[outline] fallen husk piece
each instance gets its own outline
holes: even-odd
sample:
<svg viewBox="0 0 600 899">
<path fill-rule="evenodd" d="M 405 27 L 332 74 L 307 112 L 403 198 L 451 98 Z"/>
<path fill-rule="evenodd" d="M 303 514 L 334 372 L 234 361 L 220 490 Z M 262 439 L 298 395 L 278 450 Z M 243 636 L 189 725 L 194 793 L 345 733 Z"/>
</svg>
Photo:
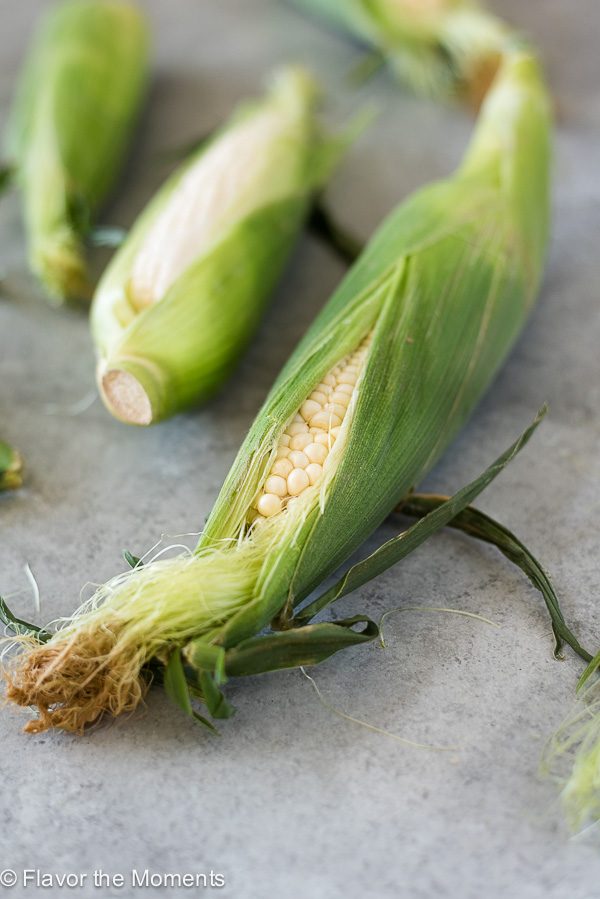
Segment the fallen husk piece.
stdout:
<svg viewBox="0 0 600 899">
<path fill-rule="evenodd" d="M 5 490 L 16 489 L 22 485 L 22 474 L 23 464 L 20 454 L 10 445 L 0 441 L 0 491 Z"/>
<path fill-rule="evenodd" d="M 39 649 L 28 645 L 9 671 L 9 694 L 20 703 L 42 706 L 42 725 L 81 729 L 94 715 L 130 705 L 151 662 L 180 706 L 191 713 L 190 694 L 203 700 L 213 718 L 231 713 L 220 689 L 226 678 L 296 664 L 313 664 L 346 647 L 374 639 L 378 629 L 368 617 L 313 624 L 315 612 L 397 562 L 469 505 L 525 444 L 539 420 L 482 475 L 404 533 L 349 570 L 329 599 L 302 606 L 329 575 L 347 560 L 432 467 L 476 406 L 522 329 L 537 293 L 547 243 L 549 126 L 547 98 L 535 58 L 518 53 L 505 59 L 485 105 L 464 163 L 452 178 L 418 192 L 389 216 L 321 312 L 282 371 L 239 452 L 193 554 L 142 564 L 101 588 L 91 604 Z M 71 651 L 94 659 L 82 700 L 67 658 Z M 49 695 L 46 677 L 60 688 Z M 51 664 L 46 676 L 38 658 Z M 49 661 L 49 647 L 60 649 Z M 107 629 L 115 641 L 106 646 Z"/>
</svg>

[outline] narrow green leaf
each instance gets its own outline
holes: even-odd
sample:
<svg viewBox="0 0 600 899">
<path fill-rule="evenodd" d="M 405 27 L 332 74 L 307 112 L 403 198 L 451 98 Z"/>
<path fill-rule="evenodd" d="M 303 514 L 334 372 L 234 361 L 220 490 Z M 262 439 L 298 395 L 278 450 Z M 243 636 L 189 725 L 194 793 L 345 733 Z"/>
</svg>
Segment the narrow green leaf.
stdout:
<svg viewBox="0 0 600 899">
<path fill-rule="evenodd" d="M 144 564 L 140 558 L 134 555 L 129 551 L 125 549 L 122 552 L 123 557 L 127 564 L 129 564 L 132 569 L 143 566 Z"/>
<path fill-rule="evenodd" d="M 508 559 L 520 568 L 536 589 L 541 592 L 551 618 L 553 630 L 556 640 L 555 655 L 558 659 L 564 641 L 583 659 L 588 663 L 593 657 L 581 646 L 576 637 L 566 624 L 561 610 L 558 598 L 548 575 L 540 563 L 520 540 L 505 527 L 484 513 L 471 507 L 467 507 L 447 525 L 494 546 Z M 448 501 L 449 497 L 423 494 L 413 494 L 398 509 L 396 513 L 422 519 Z"/>
<path fill-rule="evenodd" d="M 294 627 L 288 630 L 246 640 L 226 653 L 225 664 L 228 676 L 245 676 L 294 667 L 316 665 L 335 653 L 347 647 L 371 641 L 379 636 L 379 629 L 376 623 L 364 616 L 355 616 L 332 623 L 321 623 L 300 627 Z M 357 632 L 354 627 L 359 624 L 364 624 L 363 628 Z"/>
<path fill-rule="evenodd" d="M 46 630 L 17 617 L 10 610 L 4 599 L 0 595 L 0 622 L 10 629 L 16 636 L 30 636 L 34 638 L 39 642 L 44 643 L 51 639 L 52 634 Z"/>
<path fill-rule="evenodd" d="M 592 675 L 600 668 L 600 651 L 594 657 L 589 660 L 589 663 L 578 681 L 576 690 L 579 693 Z"/>
<path fill-rule="evenodd" d="M 219 733 L 212 723 L 193 708 L 188 686 L 185 675 L 180 650 L 175 650 L 171 655 L 165 668 L 163 684 L 168 696 L 176 705 L 190 717 L 216 735 Z"/>
<path fill-rule="evenodd" d="M 503 453 L 481 475 L 404 532 L 388 541 L 368 557 L 350 568 L 339 581 L 319 597 L 305 607 L 297 617 L 298 622 L 307 623 L 322 609 L 371 580 L 412 552 L 434 533 L 445 526 L 465 508 L 492 482 L 518 453 L 528 441 L 546 413 L 547 407 L 543 406 L 532 423 L 512 445 Z"/>
<path fill-rule="evenodd" d="M 218 719 L 226 719 L 232 717 L 235 713 L 235 709 L 226 699 L 224 695 L 209 672 L 204 671 L 199 674 L 199 682 L 203 697 L 205 703 L 211 716 Z"/>
</svg>

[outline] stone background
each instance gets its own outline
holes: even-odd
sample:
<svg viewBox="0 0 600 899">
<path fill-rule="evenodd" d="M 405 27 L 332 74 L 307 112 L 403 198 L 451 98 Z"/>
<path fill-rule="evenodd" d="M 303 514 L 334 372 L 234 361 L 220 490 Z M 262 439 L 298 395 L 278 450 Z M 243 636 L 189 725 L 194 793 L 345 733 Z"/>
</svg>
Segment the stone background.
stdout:
<svg viewBox="0 0 600 899">
<path fill-rule="evenodd" d="M 25 713 L 1 711 L 1 867 L 61 872 L 109 871 L 222 872 L 228 885 L 218 893 L 240 899 L 358 899 L 362 897 L 496 899 L 589 899 L 600 894 L 600 865 L 594 833 L 569 839 L 552 785 L 537 770 L 544 743 L 570 708 L 580 664 L 570 653 L 563 663 L 553 661 L 550 628 L 541 601 L 524 579 L 497 553 L 446 533 L 343 603 L 344 614 L 366 610 L 374 617 L 402 604 L 444 605 L 488 615 L 500 628 L 454 615 L 408 613 L 388 618 L 386 651 L 374 644 L 341 654 L 313 672 L 324 697 L 344 711 L 409 739 L 458 747 L 451 754 L 419 750 L 342 720 L 321 705 L 311 685 L 297 670 L 230 684 L 229 695 L 240 710 L 215 740 L 174 710 L 159 690 L 151 693 L 144 711 L 76 739 L 57 734 L 22 736 Z M 97 401 L 79 415 L 69 414 L 93 392 L 93 355 L 84 314 L 48 309 L 26 271 L 18 200 L 10 195 L 0 207 L 0 418 L 2 434 L 20 447 L 27 459 L 27 487 L 0 500 L 0 586 L 23 616 L 35 615 L 23 568 L 28 562 L 41 588 L 43 620 L 72 611 L 84 581 L 100 582 L 122 568 L 121 548 L 141 553 L 161 537 L 200 530 L 239 444 L 279 368 L 342 274 L 342 266 L 310 237 L 304 237 L 260 331 L 232 381 L 211 405 L 145 432 L 117 424 Z M 484 495 L 479 505 L 506 523 L 548 564 L 570 621 L 592 645 L 598 645 L 600 581 L 597 524 L 600 511 L 598 234 L 600 225 L 598 36 L 600 9 L 594 0 L 496 0 L 495 10 L 536 38 L 545 61 L 560 117 L 557 136 L 553 243 L 542 297 L 518 346 L 461 437 L 427 481 L 427 487 L 452 492 L 481 470 L 524 426 L 545 399 L 552 412 L 528 448 Z M 238 99 L 257 91 L 271 65 L 294 58 L 310 64 L 328 86 L 327 120 L 341 123 L 358 103 L 375 97 L 383 114 L 353 148 L 328 191 L 338 215 L 366 238 L 390 208 L 415 187 L 450 172 L 466 146 L 473 122 L 458 110 L 415 99 L 382 76 L 354 95 L 343 81 L 357 48 L 274 0 L 146 0 L 155 33 L 155 77 L 148 108 L 123 184 L 104 220 L 127 226 L 171 166 L 163 154 L 218 125 Z M 44 0 L 0 0 L 0 126 L 4 122 L 24 46 Z M 186 891 L 85 888 L 55 895 L 184 895 Z M 48 894 L 16 886 L 11 896 Z M 370 545 L 392 534 L 387 525 Z"/>
</svg>

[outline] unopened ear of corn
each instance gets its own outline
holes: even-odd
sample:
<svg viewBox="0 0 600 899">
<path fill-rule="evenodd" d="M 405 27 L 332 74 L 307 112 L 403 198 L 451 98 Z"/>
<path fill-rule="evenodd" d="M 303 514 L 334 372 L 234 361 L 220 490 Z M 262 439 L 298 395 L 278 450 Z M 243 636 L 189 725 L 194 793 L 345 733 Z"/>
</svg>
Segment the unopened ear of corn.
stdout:
<svg viewBox="0 0 600 899">
<path fill-rule="evenodd" d="M 148 38 L 145 22 L 137 8 L 120 0 L 66 0 L 47 13 L 39 28 L 25 65 L 9 127 L 7 152 L 23 194 L 31 266 L 53 302 L 90 297 L 91 292 L 84 254 L 84 235 L 117 176 L 138 112 L 146 83 Z"/>
<path fill-rule="evenodd" d="M 301 342 L 280 375 L 237 456 L 194 554 L 147 563 L 103 586 L 88 608 L 42 646 L 29 637 L 9 676 L 8 697 L 20 704 L 37 706 L 41 717 L 29 724 L 30 731 L 55 726 L 78 731 L 103 712 L 115 713 L 135 707 L 145 689 L 144 667 L 154 658 L 167 663 L 166 684 L 173 693 L 185 673 L 208 704 L 215 684 L 206 680 L 207 669 L 224 676 L 256 670 L 256 636 L 277 615 L 280 627 L 293 627 L 291 612 L 351 554 L 434 464 L 471 412 L 502 363 L 525 322 L 538 289 L 548 233 L 549 112 L 547 98 L 535 58 L 521 53 L 505 59 L 484 107 L 467 158 L 454 177 L 420 191 L 389 216 Z M 318 654 L 302 659 L 315 662 L 331 651 L 329 625 L 313 625 L 327 630 Z M 293 659 L 294 633 L 287 644 Z M 370 640 L 372 633 L 353 636 Z"/>
<path fill-rule="evenodd" d="M 22 483 L 22 461 L 19 452 L 8 444 L 0 440 L 0 491 L 19 488 Z"/>
<path fill-rule="evenodd" d="M 267 97 L 237 112 L 228 126 L 175 173 L 141 215 L 130 236 L 109 267 L 98 288 L 92 308 L 92 326 L 99 357 L 98 382 L 105 404 L 116 417 L 133 424 L 151 424 L 211 395 L 229 374 L 252 334 L 293 245 L 315 191 L 322 186 L 340 152 L 341 142 L 322 138 L 315 116 L 316 85 L 303 69 L 291 67 L 277 72 Z"/>
<path fill-rule="evenodd" d="M 514 40 L 506 26 L 498 19 L 480 7 L 476 0 L 291 0 L 295 5 L 324 18 L 362 39 L 382 54 L 402 80 L 407 80 L 418 92 L 433 96 L 453 94 L 464 95 L 476 108 L 484 96 L 509 42 Z"/>
</svg>

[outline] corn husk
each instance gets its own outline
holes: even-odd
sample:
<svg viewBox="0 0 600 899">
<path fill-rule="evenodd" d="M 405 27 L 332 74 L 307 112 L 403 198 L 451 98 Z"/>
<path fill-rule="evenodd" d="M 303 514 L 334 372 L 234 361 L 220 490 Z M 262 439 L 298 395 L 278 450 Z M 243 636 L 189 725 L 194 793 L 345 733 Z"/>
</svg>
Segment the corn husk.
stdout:
<svg viewBox="0 0 600 899">
<path fill-rule="evenodd" d="M 347 571 L 338 585 L 306 607 L 307 597 L 360 546 L 438 459 L 472 411 L 508 353 L 527 318 L 539 286 L 548 234 L 549 115 L 547 97 L 535 58 L 521 52 L 505 59 L 486 103 L 464 163 L 452 178 L 420 191 L 390 215 L 304 337 L 280 375 L 239 452 L 194 553 L 136 566 L 102 587 L 87 610 L 41 646 L 33 634 L 9 678 L 9 697 L 20 704 L 38 706 L 41 718 L 29 724 L 30 731 L 55 726 L 77 731 L 104 711 L 114 714 L 135 707 L 144 693 L 148 664 L 185 711 L 195 714 L 189 694 L 202 697 L 213 717 L 225 717 L 230 711 L 219 687 L 228 677 L 297 664 L 316 663 L 337 650 L 375 638 L 378 627 L 366 616 L 314 624 L 315 613 L 393 564 L 462 512 L 505 466 L 529 438 L 538 421 L 484 473 L 408 530 Z M 294 507 L 252 525 L 247 517 L 271 464 L 277 440 L 311 391 L 347 352 L 355 349 L 370 334 L 369 350 L 323 482 L 302 493 Z M 261 636 L 270 621 L 276 631 Z"/>
<path fill-rule="evenodd" d="M 85 260 L 84 239 L 92 221 L 117 176 L 137 117 L 146 82 L 148 38 L 145 20 L 136 7 L 120 0 L 66 0 L 50 10 L 42 21 L 26 61 L 9 126 L 7 152 L 23 196 L 31 266 L 53 302 L 90 297 L 91 289 Z"/>
<path fill-rule="evenodd" d="M 288 257 L 316 190 L 323 185 L 339 155 L 343 141 L 324 139 L 315 119 L 316 84 L 304 70 L 292 67 L 276 73 L 267 97 L 240 110 L 223 130 L 189 159 L 168 181 L 145 210 L 98 286 L 92 309 L 92 329 L 98 352 L 98 380 L 103 400 L 113 415 L 129 423 L 150 425 L 212 395 L 230 373 L 256 327 L 266 303 Z"/>
<path fill-rule="evenodd" d="M 326 19 L 334 25 L 354 35 L 372 47 L 392 68 L 398 76 L 420 93 L 434 97 L 456 95 L 465 97 L 477 108 L 485 95 L 504 53 L 515 40 L 509 29 L 497 18 L 480 7 L 476 0 L 292 0 L 295 5 Z"/>
<path fill-rule="evenodd" d="M 22 483 L 22 470 L 23 466 L 21 457 L 18 451 L 8 444 L 0 440 L 0 491 L 14 489 L 20 487 Z"/>
</svg>

